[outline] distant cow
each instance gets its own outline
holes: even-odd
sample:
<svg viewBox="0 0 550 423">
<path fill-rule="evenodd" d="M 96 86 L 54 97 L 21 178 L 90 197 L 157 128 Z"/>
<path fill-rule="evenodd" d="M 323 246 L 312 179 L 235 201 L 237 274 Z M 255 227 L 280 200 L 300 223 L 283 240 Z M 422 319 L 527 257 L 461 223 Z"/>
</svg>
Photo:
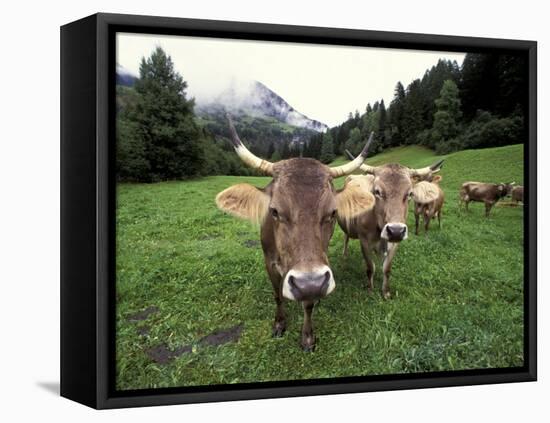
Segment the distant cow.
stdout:
<svg viewBox="0 0 550 423">
<path fill-rule="evenodd" d="M 345 220 L 338 217 L 338 223 L 345 234 L 344 247 L 344 256 L 347 252 L 348 238 L 359 239 L 363 255 L 367 266 L 368 292 L 372 292 L 375 267 L 370 254 L 375 251 L 383 255 L 383 277 L 382 294 L 385 299 L 389 299 L 391 295 L 389 282 L 393 257 L 395 256 L 399 243 L 408 237 L 408 229 L 406 223 L 408 208 L 408 203 L 413 194 L 413 178 L 424 180 L 440 170 L 443 160 L 433 165 L 420 169 L 411 169 L 398 164 L 388 164 L 376 167 L 361 164 L 361 169 L 367 175 L 352 175 L 346 178 L 344 189 L 356 187 L 365 192 L 372 193 L 376 200 L 374 206 L 370 209 L 350 220 Z"/>
<path fill-rule="evenodd" d="M 350 163 L 335 167 L 329 167 L 316 160 L 308 158 L 295 158 L 272 163 L 257 157 L 246 148 L 239 138 L 232 122 L 228 115 L 231 140 L 238 156 L 248 165 L 272 177 L 268 185 L 262 189 L 243 183 L 232 186 L 216 195 L 216 203 L 219 208 L 236 216 L 257 222 L 261 225 L 261 241 L 266 269 L 273 287 L 276 311 L 273 327 L 273 336 L 282 336 L 286 328 L 286 316 L 283 300 L 287 299 L 301 302 L 304 310 L 304 321 L 301 333 L 301 347 L 307 351 L 313 351 L 316 341 L 313 330 L 312 313 L 316 301 L 330 294 L 336 286 L 334 277 L 328 261 L 328 246 L 333 233 L 337 217 L 346 221 L 372 207 L 374 203 L 373 195 L 352 187 L 336 190 L 333 185 L 333 179 L 347 175 L 358 169 L 365 159 L 372 136 L 359 156 Z"/>
<path fill-rule="evenodd" d="M 459 194 L 460 196 L 460 202 L 465 205 L 466 210 L 468 210 L 468 205 L 470 201 L 479 202 L 483 202 L 485 205 L 485 216 L 488 217 L 491 209 L 498 201 L 511 193 L 513 187 L 513 183 L 504 183 L 496 184 L 492 183 L 470 182 L 463 183 Z"/>
<path fill-rule="evenodd" d="M 515 186 L 512 190 L 511 195 L 512 201 L 516 203 L 520 202 L 524 203 L 524 187 L 522 186 Z"/>
<path fill-rule="evenodd" d="M 423 216 L 425 232 L 427 233 L 431 219 L 437 217 L 438 219 L 439 228 L 441 228 L 441 221 L 442 209 L 445 197 L 444 193 L 439 184 L 442 178 L 440 175 L 435 175 L 431 178 L 432 182 L 424 181 L 420 181 L 413 186 L 414 213 L 415 215 L 415 234 L 419 235 L 419 217 Z"/>
</svg>

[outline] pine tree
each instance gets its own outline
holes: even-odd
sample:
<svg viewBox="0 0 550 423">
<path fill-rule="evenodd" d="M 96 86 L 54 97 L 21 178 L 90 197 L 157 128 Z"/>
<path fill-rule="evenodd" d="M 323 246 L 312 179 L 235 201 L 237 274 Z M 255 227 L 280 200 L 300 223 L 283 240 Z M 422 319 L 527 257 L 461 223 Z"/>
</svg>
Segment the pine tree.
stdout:
<svg viewBox="0 0 550 423">
<path fill-rule="evenodd" d="M 319 160 L 323 163 L 328 164 L 334 160 L 335 158 L 333 142 L 333 138 L 331 132 L 327 131 L 323 136 L 323 138 L 320 158 Z"/>
<path fill-rule="evenodd" d="M 186 100 L 186 92 L 187 84 L 179 73 L 175 72 L 172 59 L 158 46 L 148 59 L 142 58 L 140 69 L 140 78 L 136 81 L 135 89 L 138 95 L 135 107 L 128 111 L 129 119 L 133 121 L 139 129 L 136 135 L 144 147 L 145 154 L 149 169 L 149 174 L 139 179 L 150 181 L 181 178 L 198 175 L 203 164 L 204 155 L 200 140 L 200 132 L 194 121 L 194 100 Z"/>
<path fill-rule="evenodd" d="M 269 160 L 273 155 L 275 151 L 275 147 L 273 142 L 270 142 L 267 150 L 266 155 L 265 157 Z"/>
<path fill-rule="evenodd" d="M 285 160 L 291 157 L 291 152 L 289 146 L 290 145 L 286 142 L 283 142 L 281 147 L 280 149 L 280 153 L 281 159 Z"/>
<path fill-rule="evenodd" d="M 446 141 L 456 136 L 458 132 L 458 122 L 462 115 L 460 108 L 459 92 L 456 84 L 451 80 L 444 81 L 444 83 L 440 93 L 440 97 L 435 101 L 437 110 L 434 115 L 434 120 L 433 129 L 441 141 Z"/>
<path fill-rule="evenodd" d="M 355 128 L 350 131 L 350 135 L 348 139 L 345 144 L 345 149 L 346 149 L 351 152 L 354 156 L 356 155 L 361 151 L 362 147 L 362 142 L 361 131 L 357 128 Z"/>
<path fill-rule="evenodd" d="M 386 132 L 387 112 L 385 106 L 383 98 L 379 104 L 378 111 L 378 137 L 380 144 L 382 148 L 386 148 L 389 144 L 386 138 Z"/>
<path fill-rule="evenodd" d="M 421 130 L 425 129 L 425 123 L 422 114 L 422 106 L 423 102 L 421 86 L 421 81 L 416 78 L 407 88 L 404 104 L 402 126 L 403 132 L 402 132 L 404 144 L 415 144 L 417 135 Z"/>
<path fill-rule="evenodd" d="M 389 120 L 392 144 L 393 147 L 404 143 L 403 130 L 404 103 L 405 99 L 405 90 L 401 82 L 398 82 L 394 91 L 394 97 L 390 105 L 389 114 Z"/>
</svg>

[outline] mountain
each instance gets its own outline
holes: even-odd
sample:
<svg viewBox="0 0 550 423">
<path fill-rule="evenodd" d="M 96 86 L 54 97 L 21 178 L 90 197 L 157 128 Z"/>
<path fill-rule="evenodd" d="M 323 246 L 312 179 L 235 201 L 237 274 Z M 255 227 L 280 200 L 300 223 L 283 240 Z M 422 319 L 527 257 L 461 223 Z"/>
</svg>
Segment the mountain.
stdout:
<svg viewBox="0 0 550 423">
<path fill-rule="evenodd" d="M 233 82 L 226 90 L 211 100 L 203 101 L 197 97 L 197 111 L 198 115 L 216 113 L 222 108 L 234 115 L 246 115 L 254 117 L 274 118 L 278 121 L 291 126 L 311 130 L 317 132 L 324 132 L 328 129 L 327 125 L 316 120 L 311 119 L 296 110 L 277 94 L 259 81 L 250 81 L 252 82 L 238 83 Z"/>
<path fill-rule="evenodd" d="M 240 136 L 255 154 L 270 158 L 276 149 L 283 156 L 290 154 L 287 150 L 295 150 L 304 147 L 315 134 L 322 133 L 328 131 L 328 126 L 297 111 L 280 96 L 259 81 L 233 82 L 218 94 L 208 98 L 199 96 L 195 98 L 195 111 L 197 123 L 222 144 L 227 143 L 221 138 L 229 138 L 226 116 L 227 111 L 231 114 Z M 138 78 L 125 68 L 117 64 L 116 74 L 117 92 L 117 106 L 122 109 L 128 103 L 134 101 L 134 84 Z M 192 81 L 187 82 L 192 86 Z"/>
<path fill-rule="evenodd" d="M 121 66 L 122 65 L 117 64 L 116 67 L 116 85 L 126 86 L 129 87 L 133 87 L 135 83 L 138 78 L 134 75 L 128 70 Z"/>
</svg>

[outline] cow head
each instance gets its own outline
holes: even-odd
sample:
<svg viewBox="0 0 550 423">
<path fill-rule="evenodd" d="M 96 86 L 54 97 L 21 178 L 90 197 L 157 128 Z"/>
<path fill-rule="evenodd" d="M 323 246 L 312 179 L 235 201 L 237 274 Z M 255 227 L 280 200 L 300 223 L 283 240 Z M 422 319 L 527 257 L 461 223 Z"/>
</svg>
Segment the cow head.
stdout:
<svg viewBox="0 0 550 423">
<path fill-rule="evenodd" d="M 497 184 L 497 188 L 499 195 L 500 199 L 501 198 L 511 195 L 513 189 L 515 185 L 515 182 L 511 182 L 509 183 L 501 183 Z"/>
<path fill-rule="evenodd" d="M 237 216 L 259 223 L 267 236 L 262 236 L 262 246 L 266 255 L 268 251 L 276 252 L 272 266 L 282 279 L 282 295 L 288 299 L 300 301 L 310 301 L 329 295 L 335 289 L 335 282 L 327 257 L 328 244 L 332 236 L 337 215 L 347 220 L 373 207 L 375 201 L 372 194 L 353 187 L 339 191 L 335 190 L 332 183 L 334 178 L 344 176 L 356 170 L 365 160 L 372 136 L 360 155 L 351 162 L 341 166 L 331 168 L 314 159 L 298 158 L 271 163 L 253 155 L 240 140 L 230 118 L 228 116 L 232 141 L 235 150 L 242 160 L 250 166 L 272 177 L 271 181 L 265 188 L 261 189 L 248 184 L 235 185 L 219 193 L 216 198 L 217 207 Z"/>
<path fill-rule="evenodd" d="M 408 238 L 408 228 L 406 223 L 409 199 L 413 198 L 413 184 L 417 181 L 433 181 L 433 174 L 441 170 L 443 159 L 431 166 L 419 169 L 413 169 L 397 164 L 388 164 L 375 167 L 363 164 L 359 168 L 370 177 L 371 182 L 368 184 L 372 193 L 375 197 L 374 214 L 381 238 L 389 242 L 399 242 Z"/>
</svg>

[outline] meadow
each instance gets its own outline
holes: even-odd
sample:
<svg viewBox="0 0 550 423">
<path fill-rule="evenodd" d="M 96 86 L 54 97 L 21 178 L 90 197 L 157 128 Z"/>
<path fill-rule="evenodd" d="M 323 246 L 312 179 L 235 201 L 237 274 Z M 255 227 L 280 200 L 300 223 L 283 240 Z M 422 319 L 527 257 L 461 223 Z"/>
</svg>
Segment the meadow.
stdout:
<svg viewBox="0 0 550 423">
<path fill-rule="evenodd" d="M 262 188 L 270 178 L 217 176 L 189 181 L 148 184 L 119 184 L 117 196 L 116 365 L 116 389 L 172 387 L 451 370 L 523 366 L 523 207 L 495 207 L 486 220 L 482 203 L 471 203 L 469 213 L 459 208 L 458 193 L 461 183 L 467 180 L 494 182 L 523 182 L 523 144 L 497 148 L 463 151 L 440 157 L 421 147 L 399 147 L 368 159 L 371 166 L 395 161 L 411 167 L 424 167 L 445 156 L 441 183 L 446 195 L 441 231 L 433 222 L 429 232 L 414 236 L 414 216 L 409 206 L 409 238 L 402 243 L 393 263 L 391 301 L 381 298 L 380 260 L 376 260 L 375 293 L 367 295 L 365 266 L 358 241 L 350 240 L 349 257 L 342 257 L 343 233 L 337 225 L 329 249 L 329 259 L 336 281 L 336 290 L 314 309 L 314 319 L 317 343 L 315 353 L 304 353 L 299 345 L 303 312 L 299 304 L 287 302 L 288 328 L 283 338 L 272 338 L 271 329 L 275 307 L 259 241 L 259 228 L 218 211 L 213 200 L 216 194 L 234 183 L 248 182 Z M 336 187 L 343 186 L 343 177 L 335 182 Z"/>
</svg>

